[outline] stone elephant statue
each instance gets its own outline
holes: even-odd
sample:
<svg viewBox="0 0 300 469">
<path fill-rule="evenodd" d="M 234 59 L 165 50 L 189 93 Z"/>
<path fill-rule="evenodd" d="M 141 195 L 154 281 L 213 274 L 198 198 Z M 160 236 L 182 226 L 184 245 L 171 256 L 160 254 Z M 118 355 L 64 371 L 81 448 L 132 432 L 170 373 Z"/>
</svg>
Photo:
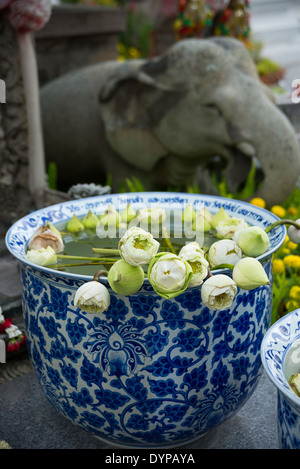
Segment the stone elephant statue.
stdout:
<svg viewBox="0 0 300 469">
<path fill-rule="evenodd" d="M 65 190 L 73 184 L 87 182 L 103 183 L 106 174 L 111 174 L 113 190 L 117 191 L 121 181 L 133 175 L 140 179 L 147 190 L 162 190 L 172 186 L 184 191 L 187 184 L 199 183 L 204 192 L 212 191 L 207 173 L 216 157 L 223 168 L 228 187 L 232 191 L 236 191 L 246 178 L 253 158 L 260 170 L 261 182 L 255 195 L 264 197 L 269 205 L 282 202 L 291 192 L 300 174 L 300 156 L 299 145 L 295 132 L 285 115 L 279 110 L 265 85 L 260 82 L 253 62 L 245 46 L 240 41 L 230 38 L 216 37 L 208 39 L 188 39 L 177 42 L 162 55 L 149 60 L 111 61 L 89 66 L 61 77 L 46 85 L 41 91 L 41 106 L 46 159 L 57 163 L 60 189 Z"/>
</svg>

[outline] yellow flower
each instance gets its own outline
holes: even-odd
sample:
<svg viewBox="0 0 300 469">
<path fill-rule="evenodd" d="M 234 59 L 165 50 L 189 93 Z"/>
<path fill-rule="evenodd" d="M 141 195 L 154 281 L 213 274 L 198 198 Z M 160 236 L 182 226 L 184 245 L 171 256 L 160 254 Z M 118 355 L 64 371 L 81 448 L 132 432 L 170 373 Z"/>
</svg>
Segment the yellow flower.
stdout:
<svg viewBox="0 0 300 469">
<path fill-rule="evenodd" d="M 289 207 L 287 210 L 290 215 L 297 215 L 298 213 L 298 209 L 294 207 Z"/>
<path fill-rule="evenodd" d="M 282 274 L 285 270 L 285 265 L 283 261 L 284 260 L 278 259 L 274 259 L 273 262 L 273 273 L 276 274 Z"/>
<path fill-rule="evenodd" d="M 287 300 L 286 307 L 288 311 L 292 311 L 297 308 L 298 308 L 299 304 L 295 301 L 293 300 L 289 300 L 288 302 Z"/>
<path fill-rule="evenodd" d="M 297 269 L 299 269 L 300 267 L 300 256 L 298 255 L 289 255 L 285 257 L 284 257 L 283 261 L 287 267 L 291 267 Z"/>
<path fill-rule="evenodd" d="M 264 208 L 266 207 L 266 203 L 263 199 L 259 197 L 255 197 L 250 200 L 250 203 L 254 205 L 259 207 Z"/>
<path fill-rule="evenodd" d="M 176 19 L 173 24 L 173 26 L 175 30 L 176 31 L 180 30 L 182 28 L 183 24 L 183 23 L 180 19 Z"/>
<path fill-rule="evenodd" d="M 284 253 L 282 254 L 290 254 L 290 249 L 286 248 L 283 248 L 282 252 Z"/>
<path fill-rule="evenodd" d="M 275 205 L 271 208 L 271 212 L 278 216 L 280 218 L 284 217 L 285 213 L 285 209 L 279 205 Z"/>
<path fill-rule="evenodd" d="M 141 54 L 138 49 L 134 47 L 131 47 L 128 49 L 128 53 L 131 58 L 138 58 L 142 55 Z"/>
<path fill-rule="evenodd" d="M 290 241 L 287 246 L 288 248 L 293 250 L 297 248 L 298 246 L 297 244 L 292 242 L 293 241 Z"/>
<path fill-rule="evenodd" d="M 294 299 L 292 300 L 300 301 L 300 286 L 296 285 L 295 285 L 291 287 L 289 294 L 290 298 Z"/>
</svg>

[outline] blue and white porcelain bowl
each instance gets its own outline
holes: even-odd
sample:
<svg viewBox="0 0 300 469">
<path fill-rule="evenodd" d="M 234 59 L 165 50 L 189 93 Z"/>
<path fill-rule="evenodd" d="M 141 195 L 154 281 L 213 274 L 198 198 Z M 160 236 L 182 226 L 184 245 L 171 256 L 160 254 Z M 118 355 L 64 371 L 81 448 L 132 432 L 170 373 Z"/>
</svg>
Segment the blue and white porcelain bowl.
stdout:
<svg viewBox="0 0 300 469">
<path fill-rule="evenodd" d="M 282 449 L 300 449 L 300 399 L 289 386 L 288 381 L 292 375 L 300 372 L 300 309 L 297 309 L 278 320 L 268 331 L 263 340 L 261 350 L 262 363 L 269 377 L 277 389 L 277 413 L 279 444 Z"/>
<path fill-rule="evenodd" d="M 214 214 L 223 206 L 229 215 L 244 218 L 247 222 L 264 228 L 279 218 L 265 210 L 243 202 L 211 196 L 170 193 L 133 193 L 101 196 L 62 203 L 32 213 L 14 224 L 8 232 L 6 239 L 8 250 L 20 261 L 23 296 L 23 308 L 29 354 L 41 385 L 48 399 L 60 413 L 95 436 L 113 445 L 140 448 L 180 446 L 198 438 L 230 417 L 239 410 L 254 390 L 262 371 L 260 352 L 263 337 L 270 326 L 272 295 L 272 255 L 286 239 L 286 229 L 281 225 L 270 232 L 271 248 L 260 259 L 270 279 L 270 285 L 250 291 L 239 290 L 231 307 L 220 311 L 212 311 L 202 303 L 199 288 L 190 288 L 171 301 L 156 295 L 146 278 L 141 291 L 131 296 L 124 297 L 111 292 L 111 304 L 109 310 L 99 315 L 87 314 L 74 306 L 73 300 L 76 289 L 92 277 L 55 271 L 29 263 L 24 257 L 28 240 L 37 228 L 48 220 L 54 224 L 70 219 L 74 213 L 79 217 L 85 215 L 89 209 L 98 214 L 102 213 L 110 204 L 121 210 L 129 203 L 136 209 L 152 206 L 181 211 L 189 202 L 197 210 L 204 205 Z M 104 277 L 102 281 L 109 287 Z"/>
</svg>

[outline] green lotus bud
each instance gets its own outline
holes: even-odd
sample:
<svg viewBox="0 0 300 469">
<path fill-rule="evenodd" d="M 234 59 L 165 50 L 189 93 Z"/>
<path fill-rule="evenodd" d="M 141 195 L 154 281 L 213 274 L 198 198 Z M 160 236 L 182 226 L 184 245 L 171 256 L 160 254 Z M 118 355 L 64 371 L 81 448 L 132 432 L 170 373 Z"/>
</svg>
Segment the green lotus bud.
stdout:
<svg viewBox="0 0 300 469">
<path fill-rule="evenodd" d="M 74 305 L 79 308 L 83 311 L 87 313 L 101 313 L 109 308 L 110 304 L 110 296 L 107 288 L 96 280 L 94 280 L 85 283 L 79 287 L 75 294 L 74 301 Z"/>
<path fill-rule="evenodd" d="M 237 293 L 237 286 L 233 279 L 227 275 L 221 274 L 213 275 L 206 280 L 203 284 L 201 290 L 201 298 L 204 304 L 213 310 L 220 310 L 228 308 L 231 306 L 233 300 Z"/>
<path fill-rule="evenodd" d="M 220 222 L 225 220 L 231 217 L 229 217 L 229 216 L 223 207 L 221 207 L 219 211 L 214 215 L 211 221 L 211 224 L 213 228 L 216 228 Z"/>
<path fill-rule="evenodd" d="M 27 260 L 35 264 L 43 266 L 54 265 L 57 261 L 57 256 L 54 250 L 51 246 L 46 247 L 48 248 L 32 249 L 31 249 L 27 251 L 26 256 Z"/>
<path fill-rule="evenodd" d="M 216 234 L 217 238 L 226 239 L 232 239 L 235 234 L 236 233 L 241 230 L 245 229 L 249 226 L 248 225 L 243 219 L 234 217 L 230 217 L 230 218 L 220 221 L 216 227 Z"/>
<path fill-rule="evenodd" d="M 148 278 L 154 290 L 161 296 L 168 299 L 175 297 L 183 293 L 188 286 L 189 283 L 193 274 L 192 269 L 188 262 L 173 253 L 168 253 L 162 252 L 155 255 L 150 261 L 148 269 Z"/>
<path fill-rule="evenodd" d="M 210 231 L 211 227 L 211 223 L 210 222 L 203 214 L 199 212 L 194 220 L 192 225 L 192 229 L 197 232 L 206 232 Z"/>
<path fill-rule="evenodd" d="M 82 220 L 82 224 L 83 224 L 85 228 L 90 229 L 95 229 L 97 225 L 99 220 L 97 216 L 90 210 L 88 212 Z"/>
<path fill-rule="evenodd" d="M 55 233 L 62 239 L 62 236 L 60 231 L 52 224 L 48 221 L 47 221 L 45 225 L 48 228 Z"/>
<path fill-rule="evenodd" d="M 191 223 L 193 222 L 196 216 L 196 213 L 191 204 L 189 203 L 184 209 L 182 213 L 182 222 Z"/>
<path fill-rule="evenodd" d="M 116 211 L 114 207 L 110 206 L 100 217 L 96 227 L 96 232 L 98 237 L 101 238 L 108 237 L 106 236 L 112 237 L 116 237 L 116 231 L 120 224 L 120 216 L 118 212 Z"/>
<path fill-rule="evenodd" d="M 156 207 L 152 208 L 144 208 L 138 211 L 138 218 L 139 222 L 148 224 L 150 223 L 154 225 L 160 224 L 166 220 L 166 211 L 163 209 L 159 207 Z"/>
<path fill-rule="evenodd" d="M 267 233 L 261 228 L 257 226 L 251 226 L 236 233 L 235 238 L 237 243 L 242 250 L 245 255 L 251 257 L 256 257 L 265 253 L 270 245 L 270 241 Z"/>
<path fill-rule="evenodd" d="M 269 280 L 267 275 L 261 263 L 256 259 L 252 257 L 245 257 L 238 261 L 235 265 L 233 269 L 232 275 L 233 279 L 239 287 L 245 290 L 252 290 L 261 286 L 269 284 Z"/>
<path fill-rule="evenodd" d="M 198 213 L 200 214 L 211 224 L 213 217 L 213 216 L 209 210 L 205 207 L 203 207 L 203 209 L 202 207 Z"/>
<path fill-rule="evenodd" d="M 128 204 L 126 208 L 126 209 L 123 210 L 121 214 L 121 221 L 126 223 L 130 223 L 136 216 L 136 211 L 132 208 L 130 204 Z"/>
<path fill-rule="evenodd" d="M 290 377 L 289 381 L 288 381 L 290 386 L 297 396 L 300 397 L 300 375 L 298 372 Z"/>
<path fill-rule="evenodd" d="M 74 214 L 67 224 L 67 231 L 71 233 L 77 233 L 77 234 L 84 230 L 84 226 L 77 216 Z"/>
<path fill-rule="evenodd" d="M 113 265 L 110 269 L 108 275 L 108 281 L 113 291 L 118 294 L 125 295 L 130 295 L 135 293 L 140 290 L 143 284 L 144 280 L 144 272 L 141 266 L 133 266 L 128 264 L 125 260 L 121 259 L 116 262 Z"/>
</svg>

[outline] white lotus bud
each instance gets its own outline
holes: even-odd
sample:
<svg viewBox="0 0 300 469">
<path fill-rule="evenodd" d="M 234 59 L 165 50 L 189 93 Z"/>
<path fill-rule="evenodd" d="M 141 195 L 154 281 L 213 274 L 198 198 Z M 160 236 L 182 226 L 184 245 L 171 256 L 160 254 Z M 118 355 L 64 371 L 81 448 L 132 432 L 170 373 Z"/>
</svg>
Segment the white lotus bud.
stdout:
<svg viewBox="0 0 300 469">
<path fill-rule="evenodd" d="M 145 231 L 141 228 L 135 226 L 126 231 L 126 232 L 119 242 L 119 249 L 121 257 L 129 264 L 135 266 L 140 266 L 149 263 L 151 259 L 158 251 L 160 245 L 158 241 L 154 239 L 151 233 Z"/>
<path fill-rule="evenodd" d="M 296 226 L 290 225 L 288 229 L 288 236 L 290 240 L 291 241 L 296 244 L 300 244 L 300 230 L 295 227 Z M 298 219 L 297 218 L 296 223 L 300 225 L 300 219 Z"/>
<path fill-rule="evenodd" d="M 222 274 L 217 275 L 213 275 L 206 280 L 203 284 L 201 288 L 201 297 L 204 304 L 213 310 L 219 310 L 225 309 L 231 306 L 233 300 L 237 293 L 237 286 L 233 279 L 229 276 Z"/>
<path fill-rule="evenodd" d="M 37 250 L 42 248 L 46 248 L 49 246 L 57 253 L 63 252 L 64 246 L 61 236 L 59 232 L 54 226 L 47 222 L 45 225 L 38 228 L 30 239 L 28 245 L 28 249 L 32 249 Z"/>
<path fill-rule="evenodd" d="M 57 261 L 57 256 L 53 248 L 49 246 L 47 248 L 33 249 L 27 251 L 26 256 L 27 260 L 35 264 L 43 266 L 52 265 L 56 263 Z"/>
<path fill-rule="evenodd" d="M 191 267 L 192 271 L 192 276 L 189 283 L 189 287 L 192 287 L 201 285 L 208 274 L 208 270 L 209 264 L 205 258 L 201 249 L 202 253 L 199 252 L 195 249 L 191 248 L 183 251 L 181 250 L 179 254 L 179 257 L 189 263 Z M 187 248 L 189 245 L 184 246 Z M 189 244 L 194 244 L 193 242 Z"/>
<path fill-rule="evenodd" d="M 216 234 L 218 238 L 225 239 L 232 239 L 235 233 L 239 231 L 248 227 L 248 225 L 244 219 L 232 217 L 227 219 L 220 221 L 216 227 Z"/>
<path fill-rule="evenodd" d="M 232 276 L 237 285 L 241 288 L 247 290 L 252 290 L 261 286 L 266 285 L 270 283 L 267 275 L 261 263 L 257 259 L 250 257 L 245 257 L 236 263 L 233 269 Z"/>
<path fill-rule="evenodd" d="M 110 296 L 108 291 L 106 287 L 97 280 L 92 280 L 92 281 L 85 283 L 79 287 L 75 294 L 74 301 L 74 305 L 79 308 L 83 311 L 87 313 L 101 313 L 109 308 L 110 304 Z"/>
<path fill-rule="evenodd" d="M 189 264 L 183 259 L 172 253 L 166 253 L 162 252 L 153 257 L 150 262 L 148 269 L 148 278 L 155 291 L 164 298 L 171 298 L 179 295 L 184 292 L 189 284 L 192 274 L 192 270 Z"/>
<path fill-rule="evenodd" d="M 242 255 L 242 251 L 238 245 L 232 240 L 228 239 L 224 239 L 216 242 L 212 244 L 209 250 L 208 257 L 211 267 L 215 267 L 222 264 L 228 264 L 235 265 L 237 261 L 241 259 Z"/>
<path fill-rule="evenodd" d="M 192 242 L 188 243 L 182 247 L 178 255 L 181 257 L 189 253 L 195 253 L 199 255 L 204 255 L 204 251 L 201 248 L 198 242 L 194 241 L 196 242 Z"/>
<path fill-rule="evenodd" d="M 238 245 L 242 250 L 243 254 L 250 257 L 256 257 L 265 253 L 270 245 L 270 241 L 267 233 L 261 228 L 257 226 L 251 226 L 236 233 L 233 239 L 235 239 Z"/>
</svg>

